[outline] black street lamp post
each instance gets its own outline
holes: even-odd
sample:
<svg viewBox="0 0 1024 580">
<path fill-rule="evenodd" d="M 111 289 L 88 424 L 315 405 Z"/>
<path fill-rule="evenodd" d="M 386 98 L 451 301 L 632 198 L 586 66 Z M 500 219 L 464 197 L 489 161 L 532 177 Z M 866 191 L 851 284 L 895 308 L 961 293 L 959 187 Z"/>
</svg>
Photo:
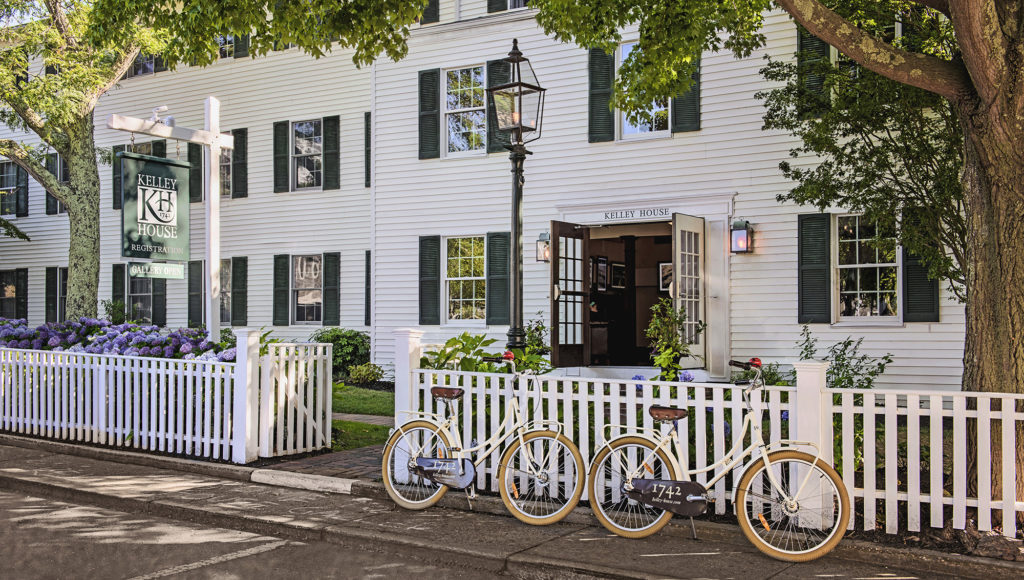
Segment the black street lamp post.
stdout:
<svg viewBox="0 0 1024 580">
<path fill-rule="evenodd" d="M 546 89 L 541 87 L 528 60 L 521 53 L 515 38 L 512 49 L 502 62 L 508 63 L 510 74 L 508 83 L 500 84 L 487 89 L 490 109 L 495 112 L 498 130 L 509 133 L 510 143 L 506 146 L 510 151 L 513 179 L 512 221 L 511 306 L 511 317 L 507 348 L 525 348 L 525 334 L 523 326 L 522 225 L 523 166 L 527 155 L 532 153 L 526 149 L 526 143 L 534 141 L 540 137 L 543 108 Z"/>
</svg>

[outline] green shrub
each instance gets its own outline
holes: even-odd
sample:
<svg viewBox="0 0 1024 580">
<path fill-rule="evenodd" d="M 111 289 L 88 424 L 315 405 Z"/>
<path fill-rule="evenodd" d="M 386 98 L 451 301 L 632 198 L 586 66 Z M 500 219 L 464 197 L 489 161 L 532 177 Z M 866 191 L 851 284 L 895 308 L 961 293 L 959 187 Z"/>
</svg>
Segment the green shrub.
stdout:
<svg viewBox="0 0 1024 580">
<path fill-rule="evenodd" d="M 663 298 L 651 307 L 652 316 L 648 327 L 645 332 L 646 337 L 651 340 L 651 344 L 653 351 L 653 363 L 662 370 L 656 380 L 671 381 L 677 380 L 678 375 L 681 368 L 680 361 L 682 357 L 690 355 L 690 345 L 685 335 L 685 325 L 687 321 L 685 310 L 681 308 L 677 310 L 670 298 Z M 698 321 L 697 328 L 698 336 L 704 329 L 704 323 Z"/>
<path fill-rule="evenodd" d="M 858 352 L 864 338 L 855 339 L 849 337 L 830 346 L 820 360 L 830 362 L 826 375 L 828 388 L 839 388 L 869 389 L 874 387 L 874 380 L 884 372 L 886 368 L 893 360 L 893 355 L 889 353 L 877 359 Z M 808 326 L 804 324 L 801 334 L 801 340 L 797 343 L 800 348 L 800 360 L 809 360 L 817 358 L 817 339 L 813 337 Z"/>
<path fill-rule="evenodd" d="M 348 367 L 348 382 L 355 385 L 361 385 L 374 383 L 382 379 L 384 375 L 384 370 L 379 366 L 373 363 L 368 362 L 360 365 L 352 365 Z"/>
<path fill-rule="evenodd" d="M 475 335 L 465 332 L 457 336 L 450 338 L 438 350 L 425 352 L 420 361 L 420 367 L 425 369 L 446 370 L 459 370 L 469 372 L 494 372 L 499 369 L 495 364 L 481 361 L 483 356 L 500 356 L 500 354 L 484 352 L 485 348 L 498 341 L 488 338 L 483 334 Z"/>
<path fill-rule="evenodd" d="M 102 300 L 101 305 L 105 314 L 105 319 L 109 321 L 113 326 L 127 322 L 127 306 L 123 300 Z"/>
<path fill-rule="evenodd" d="M 761 370 L 763 383 L 768 386 L 788 386 L 794 384 L 794 373 L 781 370 L 779 363 L 774 362 L 763 365 Z M 732 376 L 734 380 L 752 380 L 757 373 L 752 369 L 736 373 Z"/>
<path fill-rule="evenodd" d="M 364 332 L 336 327 L 330 327 L 317 330 L 310 337 L 310 342 L 329 343 L 333 345 L 333 367 L 337 371 L 358 365 L 362 365 L 370 361 L 370 340 L 368 335 Z"/>
</svg>

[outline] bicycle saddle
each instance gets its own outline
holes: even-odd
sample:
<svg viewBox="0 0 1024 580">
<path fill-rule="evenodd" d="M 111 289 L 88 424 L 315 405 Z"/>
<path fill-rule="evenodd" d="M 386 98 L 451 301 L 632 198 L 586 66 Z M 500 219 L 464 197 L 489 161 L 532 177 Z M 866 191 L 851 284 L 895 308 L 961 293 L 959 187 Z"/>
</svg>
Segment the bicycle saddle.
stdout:
<svg viewBox="0 0 1024 580">
<path fill-rule="evenodd" d="M 458 388 L 436 387 L 432 387 L 430 391 L 432 396 L 435 398 L 449 400 L 454 400 L 460 398 L 464 393 L 464 389 Z"/>
<path fill-rule="evenodd" d="M 655 422 L 668 422 L 686 418 L 688 415 L 688 410 L 679 408 L 655 405 L 648 408 L 648 412 Z"/>
</svg>

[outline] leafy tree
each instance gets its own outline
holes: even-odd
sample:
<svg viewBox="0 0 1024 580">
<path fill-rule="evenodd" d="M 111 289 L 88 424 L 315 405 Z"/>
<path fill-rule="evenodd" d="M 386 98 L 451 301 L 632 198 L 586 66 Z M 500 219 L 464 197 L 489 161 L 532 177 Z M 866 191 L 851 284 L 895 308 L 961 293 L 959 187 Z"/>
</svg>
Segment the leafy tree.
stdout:
<svg viewBox="0 0 1024 580">
<path fill-rule="evenodd" d="M 418 17 L 427 1 L 357 0 L 342 3 L 325 0 L 255 2 L 232 0 L 143 1 L 139 0 L 0 0 L 0 122 L 27 135 L 23 138 L 0 139 L 0 153 L 21 167 L 68 209 L 70 236 L 67 316 L 96 316 L 99 278 L 99 163 L 110 161 L 110 151 L 97 148 L 94 141 L 94 110 L 100 98 L 118 84 L 140 54 L 159 55 L 170 69 L 183 62 L 202 65 L 214 62 L 218 55 L 217 35 L 251 34 L 250 55 L 260 56 L 287 42 L 318 58 L 337 46 L 354 48 L 356 64 L 366 64 L 382 52 L 395 60 L 405 55 L 408 26 Z M 63 183 L 46 168 L 45 155 L 54 151 L 69 166 L 70 182 Z M 0 222 L 0 233 L 19 236 L 11 224 Z"/>
<path fill-rule="evenodd" d="M 639 27 L 639 48 L 630 52 L 616 82 L 615 104 L 635 116 L 657 98 L 673 97 L 687 89 L 700 51 L 727 49 L 739 57 L 747 56 L 766 41 L 761 29 L 766 12 L 779 6 L 810 34 L 825 41 L 862 68 L 907 87 L 931 93 L 945 100 L 955 115 L 963 142 L 961 176 L 965 229 L 963 281 L 965 297 L 966 333 L 962 386 L 965 390 L 1024 393 L 1024 146 L 1024 76 L 1021 72 L 1021 56 L 1024 52 L 1024 0 L 746 0 L 678 0 L 670 3 L 659 0 L 533 0 L 530 5 L 539 8 L 538 21 L 547 33 L 582 46 L 612 50 L 621 38 L 619 30 L 635 24 Z M 878 9 L 897 14 L 917 13 L 950 21 L 941 38 L 914 46 L 903 46 L 857 19 L 860 14 Z M 1000 474 L 1001 441 L 992 439 L 993 473 Z M 1024 499 L 1024 468 L 1017 469 L 1018 499 Z M 992 497 L 1002 497 L 1002 478 L 992 477 Z M 1017 465 L 1024 466 L 1024 446 L 1016 446 Z M 1017 439 L 1024 438 L 1024 428 L 1017 428 Z"/>
</svg>

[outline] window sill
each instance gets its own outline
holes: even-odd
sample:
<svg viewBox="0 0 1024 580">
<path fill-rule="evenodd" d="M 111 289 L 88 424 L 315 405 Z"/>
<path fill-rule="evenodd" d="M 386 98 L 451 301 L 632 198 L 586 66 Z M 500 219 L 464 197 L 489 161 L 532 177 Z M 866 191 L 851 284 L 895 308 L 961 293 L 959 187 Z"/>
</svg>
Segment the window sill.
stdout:
<svg viewBox="0 0 1024 580">
<path fill-rule="evenodd" d="M 638 142 L 667 139 L 671 139 L 673 134 L 670 131 L 658 132 L 646 133 L 628 136 L 621 136 L 615 141 L 619 143 Z"/>
<path fill-rule="evenodd" d="M 844 320 L 830 324 L 830 328 L 901 328 L 906 326 L 902 320 Z"/>
<path fill-rule="evenodd" d="M 486 147 L 478 151 L 474 151 L 450 153 L 441 156 L 441 160 L 452 160 L 469 159 L 485 157 L 488 155 Z"/>
<path fill-rule="evenodd" d="M 316 187 L 312 188 L 292 189 L 288 191 L 282 192 L 275 192 L 276 195 L 297 194 L 316 193 L 320 193 L 324 191 L 336 191 L 334 190 L 325 190 L 321 187 Z M 223 196 L 221 199 L 225 199 Z"/>
</svg>

